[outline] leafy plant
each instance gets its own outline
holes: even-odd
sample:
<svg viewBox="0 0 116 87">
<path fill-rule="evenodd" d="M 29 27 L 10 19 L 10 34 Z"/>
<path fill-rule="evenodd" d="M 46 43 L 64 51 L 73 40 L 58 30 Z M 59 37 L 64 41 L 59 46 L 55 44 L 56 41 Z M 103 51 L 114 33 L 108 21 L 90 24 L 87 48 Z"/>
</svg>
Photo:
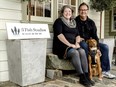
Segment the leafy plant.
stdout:
<svg viewBox="0 0 116 87">
<path fill-rule="evenodd" d="M 116 6 L 116 0 L 90 0 L 90 4 L 91 8 L 96 10 L 97 11 L 111 10 L 112 8 Z"/>
<path fill-rule="evenodd" d="M 102 29 L 101 31 L 102 21 L 102 12 L 106 10 L 112 10 L 114 6 L 115 8 L 116 4 L 116 0 L 90 0 L 90 8 L 94 9 L 98 12 L 100 12 L 100 37 L 101 39 L 101 35 Z"/>
</svg>

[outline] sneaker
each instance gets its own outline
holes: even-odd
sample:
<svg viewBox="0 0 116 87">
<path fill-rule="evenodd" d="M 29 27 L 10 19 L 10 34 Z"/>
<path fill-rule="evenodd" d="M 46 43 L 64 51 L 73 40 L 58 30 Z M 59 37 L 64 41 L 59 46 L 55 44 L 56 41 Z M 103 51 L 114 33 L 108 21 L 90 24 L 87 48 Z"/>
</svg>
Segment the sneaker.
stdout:
<svg viewBox="0 0 116 87">
<path fill-rule="evenodd" d="M 107 78 L 112 79 L 116 78 L 116 76 L 112 74 L 109 72 L 102 72 L 102 77 L 106 77 Z"/>
</svg>

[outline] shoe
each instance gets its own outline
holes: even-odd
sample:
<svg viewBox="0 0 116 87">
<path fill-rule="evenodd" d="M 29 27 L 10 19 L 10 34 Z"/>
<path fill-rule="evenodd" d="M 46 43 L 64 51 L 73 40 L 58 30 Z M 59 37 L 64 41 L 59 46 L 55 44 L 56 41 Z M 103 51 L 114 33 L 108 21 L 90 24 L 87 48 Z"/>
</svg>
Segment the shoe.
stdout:
<svg viewBox="0 0 116 87">
<path fill-rule="evenodd" d="M 95 85 L 95 82 L 89 78 L 89 73 L 85 73 L 85 75 L 90 84 L 93 86 Z"/>
<path fill-rule="evenodd" d="M 78 75 L 80 76 L 79 81 L 79 83 L 86 87 L 91 87 L 90 83 L 89 82 L 84 74 L 80 74 L 82 75 Z"/>
<path fill-rule="evenodd" d="M 116 78 L 116 76 L 112 74 L 109 72 L 102 72 L 102 77 L 105 77 L 109 79 L 113 79 Z"/>
<path fill-rule="evenodd" d="M 92 80 L 89 80 L 90 83 L 93 87 L 95 84 L 96 83 Z"/>
</svg>

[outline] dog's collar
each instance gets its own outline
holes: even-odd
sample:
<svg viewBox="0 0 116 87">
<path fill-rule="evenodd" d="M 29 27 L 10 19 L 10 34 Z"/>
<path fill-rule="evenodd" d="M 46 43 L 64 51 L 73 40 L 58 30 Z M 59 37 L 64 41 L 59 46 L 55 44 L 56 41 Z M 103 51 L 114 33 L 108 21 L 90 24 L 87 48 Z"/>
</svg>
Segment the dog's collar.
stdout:
<svg viewBox="0 0 116 87">
<path fill-rule="evenodd" d="M 98 50 L 96 49 L 98 48 L 95 47 L 91 48 L 91 50 Z"/>
</svg>

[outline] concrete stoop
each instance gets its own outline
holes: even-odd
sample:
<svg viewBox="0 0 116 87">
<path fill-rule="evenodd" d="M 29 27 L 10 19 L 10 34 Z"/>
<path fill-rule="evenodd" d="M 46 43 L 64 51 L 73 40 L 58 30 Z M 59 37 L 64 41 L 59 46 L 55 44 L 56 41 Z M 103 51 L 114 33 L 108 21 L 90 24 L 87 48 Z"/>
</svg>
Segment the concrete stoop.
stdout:
<svg viewBox="0 0 116 87">
<path fill-rule="evenodd" d="M 61 72 L 57 70 L 55 71 L 50 70 L 53 71 L 48 73 L 54 73 L 49 75 L 53 76 L 51 75 L 58 77 L 56 76 L 61 76 L 61 77 L 60 78 L 56 78 L 52 79 L 46 77 L 45 81 L 41 83 L 33 84 L 34 85 L 24 86 L 27 87 L 85 87 L 79 83 L 79 78 L 76 74 L 62 75 L 62 77 L 61 74 Z M 101 81 L 98 80 L 98 77 L 93 77 L 93 78 L 95 82 L 95 86 L 91 86 L 94 87 L 116 87 L 116 79 L 111 79 L 103 78 L 103 80 Z M 0 87 L 22 87 L 14 83 L 7 81 L 9 82 L 0 82 Z M 112 68 L 111 73 L 116 75 L 116 66 L 112 66 Z"/>
<path fill-rule="evenodd" d="M 58 79 L 50 81 L 44 82 L 46 83 L 37 84 L 30 86 L 27 87 L 85 87 L 83 85 L 79 84 L 79 79 L 80 78 L 76 77 L 65 76 L 65 77 Z M 91 86 L 94 87 L 116 87 L 116 79 L 111 79 L 103 78 L 103 81 L 99 81 L 97 77 L 94 77 L 95 83 L 96 83 L 95 86 Z"/>
<path fill-rule="evenodd" d="M 62 78 L 56 79 L 53 80 L 49 79 L 42 83 L 35 84 L 28 86 L 24 86 L 27 87 L 85 87 L 83 85 L 79 84 L 79 78 L 74 76 L 66 75 L 68 76 L 63 76 Z M 94 77 L 95 83 L 96 83 L 95 86 L 91 86 L 94 87 L 116 87 L 116 79 L 111 79 L 103 78 L 103 81 L 99 81 L 97 77 Z M 13 83 L 9 82 L 7 82 L 6 86 L 4 82 L 4 85 L 1 85 L 0 83 L 0 87 L 21 87 Z"/>
</svg>

